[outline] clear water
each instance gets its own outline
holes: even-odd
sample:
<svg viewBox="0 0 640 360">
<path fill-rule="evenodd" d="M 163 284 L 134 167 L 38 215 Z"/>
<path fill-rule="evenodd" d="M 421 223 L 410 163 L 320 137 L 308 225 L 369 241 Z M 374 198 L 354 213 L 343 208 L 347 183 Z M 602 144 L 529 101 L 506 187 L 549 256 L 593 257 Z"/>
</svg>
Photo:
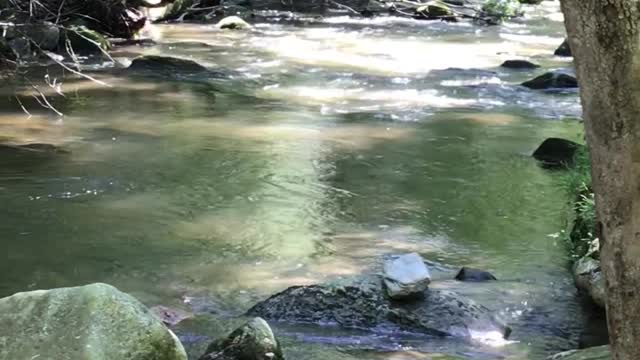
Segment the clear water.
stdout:
<svg viewBox="0 0 640 360">
<path fill-rule="evenodd" d="M 93 74 L 111 87 L 73 79 L 64 80 L 65 99 L 51 95 L 63 117 L 37 112 L 29 119 L 11 102 L 0 115 L 0 130 L 4 139 L 12 143 L 46 142 L 61 146 L 71 153 L 31 161 L 0 157 L 0 239 L 6 258 L 0 261 L 0 296 L 31 289 L 108 282 L 152 305 L 160 304 L 196 311 L 235 316 L 259 299 L 284 287 L 374 271 L 383 254 L 416 251 L 437 265 L 434 285 L 462 292 L 509 318 L 514 328 L 511 344 L 496 344 L 427 339 L 408 334 L 379 335 L 343 333 L 329 329 L 278 327 L 277 331 L 289 336 L 295 358 L 340 358 L 348 355 L 315 355 L 315 345 L 331 350 L 327 344 L 372 351 L 350 355 L 363 359 L 423 359 L 438 353 L 470 359 L 535 359 L 577 345 L 587 320 L 567 270 L 566 251 L 555 234 L 564 226 L 565 198 L 558 174 L 540 169 L 529 155 L 545 137 L 557 136 L 580 139 L 579 104 L 576 92 L 556 93 L 532 92 L 516 85 L 548 69 L 571 67 L 569 62 L 551 55 L 564 36 L 556 4 L 528 11 L 526 19 L 499 27 L 478 27 L 468 23 L 451 24 L 388 18 L 362 20 L 343 17 L 260 23 L 251 32 L 222 32 L 205 25 L 165 25 L 157 27 L 158 46 L 120 48 L 113 57 L 123 64 L 140 53 L 189 57 L 224 75 L 220 78 L 175 81 L 167 78 L 127 76 L 108 67 Z M 462 264 L 490 270 L 502 281 L 492 284 L 461 284 L 446 279 Z M 503 60 L 526 56 L 544 67 L 534 71 L 511 71 L 497 67 Z"/>
</svg>

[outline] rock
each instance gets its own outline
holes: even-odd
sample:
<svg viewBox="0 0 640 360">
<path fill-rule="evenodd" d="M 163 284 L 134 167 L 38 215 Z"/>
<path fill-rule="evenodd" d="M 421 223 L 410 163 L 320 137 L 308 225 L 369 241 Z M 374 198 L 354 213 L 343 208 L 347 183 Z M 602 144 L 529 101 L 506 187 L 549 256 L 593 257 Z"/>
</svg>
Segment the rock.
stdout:
<svg viewBox="0 0 640 360">
<path fill-rule="evenodd" d="M 60 28 L 55 24 L 48 22 L 42 22 L 44 23 L 22 25 L 18 27 L 17 31 L 23 33 L 27 38 L 31 40 L 35 47 L 47 51 L 55 51 L 58 47 L 60 40 Z"/>
<path fill-rule="evenodd" d="M 578 84 L 576 78 L 572 75 L 561 72 L 548 72 L 546 73 L 526 82 L 522 83 L 522 85 L 528 88 L 537 90 L 544 89 L 554 89 L 573 88 L 577 88 Z"/>
<path fill-rule="evenodd" d="M 603 308 L 605 307 L 605 289 L 604 278 L 602 274 L 599 261 L 587 256 L 585 256 L 576 262 L 573 267 L 573 273 L 576 287 L 590 296 L 594 303 Z"/>
<path fill-rule="evenodd" d="M 558 138 L 548 138 L 536 149 L 532 155 L 535 159 L 541 162 L 543 166 L 548 168 L 569 167 L 573 166 L 574 162 L 574 158 L 577 151 L 582 145 L 576 143 L 569 140 Z"/>
<path fill-rule="evenodd" d="M 401 255 L 385 261 L 383 270 L 384 282 L 387 294 L 393 299 L 399 299 L 421 294 L 428 286 L 431 280 L 430 274 L 421 256 L 415 253 L 405 255 Z"/>
<path fill-rule="evenodd" d="M 501 64 L 501 67 L 513 69 L 532 69 L 539 68 L 540 66 L 529 61 L 525 60 L 507 60 Z"/>
<path fill-rule="evenodd" d="M 383 292 L 382 278 L 377 276 L 350 279 L 343 283 L 291 287 L 259 303 L 248 311 L 249 316 L 260 316 L 268 320 L 300 323 L 333 324 L 348 328 L 367 328 L 374 332 L 376 327 L 386 325 L 417 333 L 425 333 L 440 336 L 456 336 L 470 339 L 474 333 L 496 332 L 505 337 L 509 336 L 511 330 L 486 308 L 458 294 L 449 291 L 430 289 L 423 292 L 422 296 L 411 302 L 399 302 L 389 299 Z"/>
<path fill-rule="evenodd" d="M 33 144 L 16 145 L 4 144 L 0 144 L 0 151 L 3 155 L 8 153 L 15 154 L 21 154 L 36 155 L 41 154 L 43 155 L 69 153 L 68 152 L 51 144 L 39 143 L 31 143 Z"/>
<path fill-rule="evenodd" d="M 194 314 L 178 309 L 174 309 L 159 305 L 150 308 L 151 312 L 161 321 L 168 326 L 175 326 L 184 320 L 191 318 Z"/>
<path fill-rule="evenodd" d="M 420 17 L 428 19 L 436 19 L 455 15 L 451 11 L 448 6 L 443 3 L 436 1 L 430 1 L 424 5 L 416 8 L 415 13 Z"/>
<path fill-rule="evenodd" d="M 610 347 L 607 345 L 578 350 L 573 350 L 564 352 L 548 357 L 547 360 L 608 360 L 612 359 Z"/>
<path fill-rule="evenodd" d="M 496 277 L 489 272 L 482 270 L 467 267 L 463 267 L 458 273 L 455 278 L 456 280 L 460 281 L 473 282 L 477 282 L 492 281 L 497 280 Z"/>
<path fill-rule="evenodd" d="M 207 349 L 205 354 L 199 360 L 284 360 L 281 348 L 270 327 L 266 321 L 260 318 L 255 318 L 233 332 L 226 338 L 213 342 Z"/>
<path fill-rule="evenodd" d="M 19 293 L 0 300 L 0 359 L 68 359 L 101 360 L 105 359 L 122 360 L 152 359 L 159 360 L 187 360 L 186 354 L 178 339 L 137 300 L 111 286 L 104 284 L 92 284 L 86 286 L 35 291 Z"/>
<path fill-rule="evenodd" d="M 32 47 L 31 46 L 31 42 L 25 38 L 21 37 L 17 37 L 8 41 L 7 43 L 12 50 L 18 60 L 30 59 L 33 55 Z"/>
<path fill-rule="evenodd" d="M 572 52 L 569 43 L 567 39 L 565 39 L 561 45 L 555 50 L 554 55 L 564 57 L 570 57 L 572 56 Z"/>
<path fill-rule="evenodd" d="M 170 57 L 150 55 L 142 56 L 134 59 L 128 69 L 130 70 L 159 72 L 172 74 L 179 73 L 185 73 L 190 74 L 207 72 L 207 69 L 203 66 L 192 60 Z"/>
<path fill-rule="evenodd" d="M 231 16 L 221 19 L 216 25 L 217 28 L 221 29 L 242 30 L 251 28 L 251 25 L 249 24 L 241 18 L 237 16 Z"/>
<path fill-rule="evenodd" d="M 86 55 L 95 54 L 100 54 L 110 49 L 111 45 L 107 38 L 98 32 L 90 29 L 83 25 L 72 25 L 65 30 L 65 37 L 74 53 Z"/>
<path fill-rule="evenodd" d="M 537 5 L 543 2 L 543 0 L 517 0 L 522 4 L 533 5 Z"/>
<path fill-rule="evenodd" d="M 13 49 L 4 39 L 0 37 L 0 71 L 8 69 L 14 69 L 16 66 L 16 62 L 18 58 L 17 54 L 15 53 Z"/>
</svg>

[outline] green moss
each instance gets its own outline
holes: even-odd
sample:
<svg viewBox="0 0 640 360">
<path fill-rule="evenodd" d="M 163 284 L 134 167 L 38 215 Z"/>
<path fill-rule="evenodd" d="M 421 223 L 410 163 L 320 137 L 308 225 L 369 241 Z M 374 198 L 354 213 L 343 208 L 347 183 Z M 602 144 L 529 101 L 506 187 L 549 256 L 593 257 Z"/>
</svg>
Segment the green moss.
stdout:
<svg viewBox="0 0 640 360">
<path fill-rule="evenodd" d="M 512 17 L 522 16 L 522 12 L 520 6 L 520 2 L 516 0 L 488 0 L 482 5 L 482 10 L 485 15 L 489 17 L 497 18 L 499 20 L 503 20 Z"/>
</svg>

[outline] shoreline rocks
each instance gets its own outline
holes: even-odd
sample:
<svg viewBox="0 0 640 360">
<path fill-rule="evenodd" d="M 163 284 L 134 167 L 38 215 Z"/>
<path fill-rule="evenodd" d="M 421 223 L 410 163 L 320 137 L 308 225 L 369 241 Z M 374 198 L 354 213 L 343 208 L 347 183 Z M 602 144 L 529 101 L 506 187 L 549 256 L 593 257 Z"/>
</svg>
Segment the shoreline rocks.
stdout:
<svg viewBox="0 0 640 360">
<path fill-rule="evenodd" d="M 540 66 L 529 61 L 516 59 L 517 60 L 507 60 L 500 65 L 502 67 L 512 69 L 519 69 L 517 70 L 526 69 L 535 69 L 540 67 Z"/>
</svg>

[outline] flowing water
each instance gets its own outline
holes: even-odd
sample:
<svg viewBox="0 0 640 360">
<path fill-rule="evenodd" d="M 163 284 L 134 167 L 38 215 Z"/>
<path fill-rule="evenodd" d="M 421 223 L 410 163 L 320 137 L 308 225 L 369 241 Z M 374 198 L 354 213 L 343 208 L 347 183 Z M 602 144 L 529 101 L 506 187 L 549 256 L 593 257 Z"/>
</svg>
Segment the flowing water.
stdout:
<svg viewBox="0 0 640 360">
<path fill-rule="evenodd" d="M 64 116 L 36 113 L 30 118 L 17 111 L 0 112 L 1 135 L 13 143 L 44 142 L 59 145 L 70 152 L 42 159 L 0 158 L 0 239 L 6 258 L 0 262 L 0 296 L 31 289 L 108 282 L 152 305 L 159 304 L 230 317 L 241 313 L 258 300 L 286 287 L 375 271 L 383 254 L 416 251 L 433 264 L 436 279 L 432 286 L 454 289 L 471 297 L 508 318 L 515 330 L 509 343 L 425 339 L 413 334 L 342 333 L 331 329 L 276 327 L 293 344 L 302 343 L 294 358 L 315 359 L 314 346 L 371 350 L 353 355 L 361 359 L 429 359 L 440 353 L 467 359 L 540 359 L 549 353 L 577 346 L 587 319 L 568 272 L 566 251 L 556 233 L 564 226 L 566 207 L 560 174 L 543 170 L 528 156 L 542 140 L 553 135 L 580 140 L 580 105 L 575 91 L 547 93 L 525 89 L 517 84 L 549 69 L 570 67 L 569 61 L 551 56 L 564 35 L 557 5 L 547 2 L 521 20 L 494 27 L 388 18 L 362 20 L 345 17 L 294 19 L 283 17 L 259 24 L 250 32 L 218 31 L 207 25 L 162 25 L 157 27 L 158 46 L 118 48 L 113 58 L 123 64 L 139 53 L 193 58 L 221 75 L 209 78 L 179 80 L 174 76 L 130 76 L 103 66 L 93 75 L 111 86 L 69 79 L 62 85 L 66 96 L 55 104 Z M 457 283 L 449 280 L 462 264 L 490 270 L 502 281 L 490 284 Z M 544 67 L 531 72 L 500 69 L 501 61 L 526 56 Z M 206 335 L 193 331 L 182 339 Z M 316 358 L 341 358 L 325 354 Z"/>
</svg>

